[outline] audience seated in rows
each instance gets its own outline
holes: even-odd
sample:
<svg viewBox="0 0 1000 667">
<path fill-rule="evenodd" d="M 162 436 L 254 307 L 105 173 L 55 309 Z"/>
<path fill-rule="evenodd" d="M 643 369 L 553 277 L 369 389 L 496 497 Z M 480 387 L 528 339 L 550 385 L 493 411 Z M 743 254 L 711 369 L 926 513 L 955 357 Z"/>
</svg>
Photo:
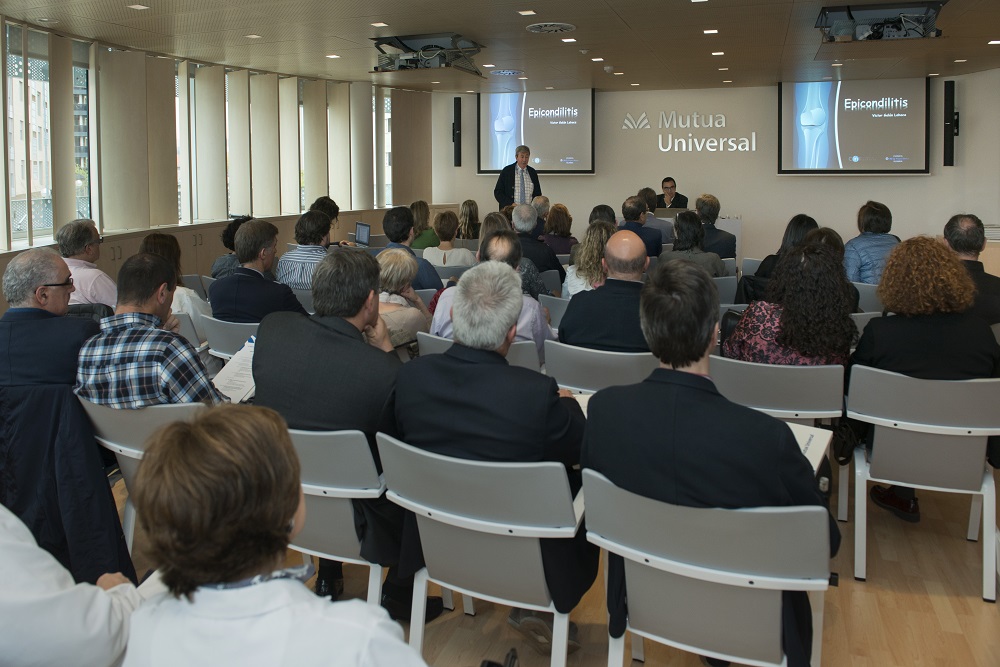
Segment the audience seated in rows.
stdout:
<svg viewBox="0 0 1000 667">
<path fill-rule="evenodd" d="M 765 257 L 754 274 L 757 278 L 770 278 L 782 253 L 786 253 L 801 243 L 809 232 L 819 227 L 815 219 L 805 214 L 797 214 L 790 219 L 786 226 L 780 246 L 776 253 Z"/>
<path fill-rule="evenodd" d="M 102 239 L 97 229 L 95 222 L 89 219 L 77 219 L 63 226 L 56 232 L 55 237 L 60 253 L 65 260 L 72 274 L 75 290 L 70 296 L 70 304 L 80 304 L 101 303 L 113 308 L 117 300 L 117 290 L 114 280 L 94 264 L 100 259 Z"/>
<path fill-rule="evenodd" d="M 384 320 L 389 331 L 391 344 L 395 348 L 415 341 L 417 331 L 428 332 L 432 316 L 426 305 L 413 289 L 412 282 L 418 270 L 416 258 L 401 249 L 389 249 L 380 253 L 377 258 L 380 268 L 379 316 Z"/>
<path fill-rule="evenodd" d="M 544 363 L 544 340 L 555 340 L 546 312 L 537 301 L 524 293 L 522 289 L 522 307 L 517 323 L 516 340 L 520 341 L 525 340 L 534 342 L 537 348 L 540 360 Z M 521 260 L 522 235 L 515 235 L 512 230 L 501 230 L 486 237 L 481 243 L 479 253 L 481 262 L 496 261 L 503 262 L 516 270 Z M 441 294 L 435 310 L 430 330 L 431 334 L 451 339 L 454 339 L 452 304 L 457 293 L 455 287 L 450 287 Z"/>
<path fill-rule="evenodd" d="M 659 230 L 645 227 L 644 223 L 648 212 L 646 202 L 640 196 L 631 196 L 624 201 L 621 208 L 624 221 L 620 228 L 635 233 L 644 243 L 648 257 L 658 257 L 662 252 L 662 236 Z"/>
<path fill-rule="evenodd" d="M 880 202 L 868 201 L 858 210 L 857 225 L 860 235 L 849 240 L 845 245 L 845 253 L 844 264 L 848 279 L 852 282 L 872 284 L 879 284 L 889 254 L 899 242 L 899 238 L 890 234 L 892 223 L 892 214 L 888 207 Z"/>
<path fill-rule="evenodd" d="M 447 290 L 454 293 L 450 306 L 455 342 L 445 353 L 422 356 L 401 368 L 390 409 L 395 425 L 387 431 L 415 447 L 446 456 L 473 460 L 523 462 L 556 461 L 566 465 L 574 493 L 580 486 L 580 473 L 572 468 L 579 463 L 579 450 L 585 422 L 584 414 L 568 390 L 559 390 L 554 379 L 531 370 L 509 365 L 505 357 L 517 334 L 525 300 L 516 272 L 507 263 L 486 260 L 464 274 L 457 287 Z M 556 609 L 566 614 L 573 609 L 597 577 L 598 549 L 587 542 L 582 527 L 574 539 L 542 540 L 542 552 L 546 581 Z M 522 610 L 513 610 L 508 621 L 534 639 L 535 632 L 527 632 L 538 616 Z M 487 252 L 494 243 L 517 249 L 517 239 L 510 232 L 493 235 L 486 240 Z M 415 572 L 423 566 L 422 557 L 408 566 Z M 406 534 L 407 539 L 418 539 L 415 531 Z"/>
<path fill-rule="evenodd" d="M 670 220 L 656 217 L 654 213 L 656 206 L 657 195 L 652 188 L 646 187 L 639 190 L 637 195 L 646 204 L 647 210 L 644 222 L 644 226 L 649 229 L 655 229 L 659 231 L 661 235 L 661 244 L 668 244 L 673 243 L 673 226 Z"/>
<path fill-rule="evenodd" d="M 357 600 L 332 604 L 311 594 L 302 582 L 311 568 L 283 568 L 287 546 L 302 529 L 307 516 L 300 484 L 300 466 L 285 423 L 276 412 L 261 407 L 225 406 L 201 414 L 191 422 L 177 422 L 162 429 L 153 438 L 140 465 L 134 497 L 141 526 L 145 529 L 150 556 L 168 590 L 150 599 L 133 615 L 125 662 L 126 667 L 243 664 L 291 665 L 362 664 L 419 666 L 425 663 L 403 640 L 402 629 L 380 609 Z"/>
<path fill-rule="evenodd" d="M 118 276 L 118 302 L 114 316 L 102 320 L 100 333 L 89 339 L 80 350 L 75 393 L 91 402 L 116 408 L 136 409 L 155 404 L 201 402 L 212 404 L 226 401 L 210 382 L 207 370 L 190 344 L 176 332 L 177 322 L 170 314 L 177 278 L 176 269 L 158 254 L 140 253 L 124 261 Z"/>
<path fill-rule="evenodd" d="M 735 508 L 777 506 L 826 505 L 811 467 L 787 425 L 755 410 L 732 403 L 719 394 L 709 376 L 709 357 L 718 337 L 719 296 L 710 276 L 702 268 L 687 261 L 659 262 L 642 289 L 640 322 L 650 347 L 661 365 L 641 384 L 606 388 L 590 398 L 580 465 L 598 471 L 619 487 L 642 496 L 681 506 Z M 809 665 L 812 639 L 811 613 L 806 592 L 783 594 L 783 647 L 790 667 Z M 621 556 L 608 557 L 608 603 L 610 636 L 621 637 L 625 629 L 627 613 L 627 583 Z M 835 554 L 841 541 L 838 527 L 830 516 L 830 555 Z"/>
<path fill-rule="evenodd" d="M 279 311 L 307 313 L 289 286 L 265 278 L 264 272 L 272 270 L 276 258 L 278 229 L 269 222 L 253 219 L 240 226 L 235 235 L 236 255 L 241 264 L 231 275 L 214 281 L 208 290 L 214 318 L 228 322 L 249 323 L 258 323 L 269 313 Z"/>
<path fill-rule="evenodd" d="M 694 211 L 682 211 L 675 217 L 674 228 L 675 239 L 672 251 L 661 254 L 660 263 L 676 259 L 682 259 L 690 261 L 702 267 L 713 277 L 725 276 L 727 272 L 725 265 L 716 253 L 706 251 L 703 246 L 705 232 L 705 228 Z"/>
<path fill-rule="evenodd" d="M 383 218 L 383 230 L 389 241 L 387 248 L 400 248 L 415 256 L 411 248 L 411 244 L 414 238 L 414 217 L 410 208 L 401 206 L 393 208 L 386 212 Z M 418 266 L 418 273 L 413 282 L 413 288 L 417 290 L 428 289 L 442 289 L 443 284 L 437 272 L 429 262 L 422 258 L 416 258 Z"/>
<path fill-rule="evenodd" d="M 558 338 L 563 343 L 592 349 L 617 352 L 648 352 L 649 348 L 643 335 L 639 319 L 639 306 L 643 275 L 650 263 L 642 240 L 632 232 L 623 230 L 616 233 L 608 240 L 602 262 L 607 274 L 604 284 L 591 291 L 582 291 L 572 298 L 559 325 Z"/>
<path fill-rule="evenodd" d="M 453 242 L 459 226 L 459 219 L 453 211 L 445 210 L 436 214 L 433 226 L 440 243 L 435 247 L 427 247 L 423 253 L 423 258 L 435 266 L 472 266 L 475 262 L 475 254 L 466 248 L 455 248 Z"/>
<path fill-rule="evenodd" d="M 867 324 L 849 363 L 873 367 L 923 379 L 954 380 L 1000 377 L 1000 348 L 988 324 L 969 310 L 974 300 L 974 283 L 967 270 L 953 252 L 943 244 L 932 238 L 920 236 L 908 239 L 897 245 L 888 256 L 878 289 L 878 295 L 884 306 L 894 316 L 874 318 Z M 873 502 L 906 521 L 915 522 L 920 518 L 919 505 L 913 488 L 876 486 L 869 491 Z M 1000 464 L 1000 443 L 991 438 L 988 455 L 994 464 Z"/>
<path fill-rule="evenodd" d="M 312 276 L 316 265 L 326 256 L 330 243 L 331 218 L 321 210 L 310 210 L 300 216 L 295 225 L 294 232 L 297 247 L 287 251 L 278 259 L 275 273 L 277 282 L 284 284 L 293 289 L 310 290 L 312 286 Z"/>
<path fill-rule="evenodd" d="M 253 219 L 249 216 L 244 216 L 232 220 L 220 233 L 222 244 L 231 252 L 220 256 L 214 261 L 211 270 L 211 277 L 217 279 L 226 277 L 232 274 L 241 265 L 235 250 L 235 235 L 239 228 L 245 223 Z M 276 279 L 270 268 L 262 272 L 268 280 Z"/>
<path fill-rule="evenodd" d="M 264 319 L 258 331 L 253 362 L 253 375 L 256 387 L 255 405 L 272 408 L 282 415 L 291 428 L 317 431 L 357 429 L 365 433 L 380 471 L 374 436 L 380 426 L 383 408 L 392 390 L 402 362 L 394 352 L 386 323 L 379 315 L 379 262 L 363 250 L 332 253 L 316 267 L 313 283 L 315 316 L 286 312 L 273 313 Z M 383 603 L 396 618 L 409 618 L 413 579 L 401 579 L 395 570 L 400 558 L 403 511 L 383 496 L 375 500 L 361 500 L 354 504 L 362 555 L 368 561 L 390 567 L 383 589 Z M 315 591 L 321 596 L 336 596 L 343 586 L 339 563 L 321 561 Z M 442 602 L 439 597 L 429 602 L 428 620 L 442 612 Z"/>
<path fill-rule="evenodd" d="M 414 225 L 413 229 L 414 233 L 414 237 L 409 247 L 415 249 L 423 249 L 431 247 L 436 247 L 439 243 L 439 239 L 436 233 L 430 226 L 430 211 L 428 203 L 423 200 L 418 200 L 410 204 L 410 210 L 413 215 Z"/>
<path fill-rule="evenodd" d="M 522 255 L 520 264 L 517 268 L 522 280 L 522 292 L 537 300 L 539 294 L 550 294 L 540 276 L 538 269 L 532 261 Z M 480 226 L 479 246 L 481 250 L 485 238 L 494 232 L 508 230 L 513 230 L 510 222 L 502 213 L 494 212 L 487 215 Z"/>
<path fill-rule="evenodd" d="M 986 246 L 985 230 L 982 221 L 974 214 L 959 214 L 952 217 L 944 227 L 944 238 L 949 247 L 954 251 L 965 266 L 976 287 L 975 297 L 970 312 L 982 318 L 991 325 L 1000 322 L 1000 278 L 986 272 L 983 263 L 979 261 L 979 256 Z"/>
<path fill-rule="evenodd" d="M 700 220 L 704 227 L 704 238 L 703 247 L 706 252 L 714 253 L 723 259 L 736 258 L 736 237 L 731 233 L 717 228 L 716 224 L 721 208 L 721 204 L 716 196 L 709 194 L 703 194 L 695 201 L 695 209 Z"/>
<path fill-rule="evenodd" d="M 480 223 L 478 203 L 474 200 L 469 199 L 462 202 L 459 212 L 459 225 L 457 233 L 457 238 L 468 240 L 479 238 L 479 229 Z"/>
<path fill-rule="evenodd" d="M 564 204 L 555 204 L 549 211 L 545 221 L 544 234 L 539 238 L 558 255 L 570 253 L 572 247 L 579 242 L 572 234 L 572 217 Z"/>
<path fill-rule="evenodd" d="M 768 282 L 766 299 L 754 301 L 744 311 L 735 329 L 722 345 L 723 356 L 749 362 L 788 365 L 811 365 L 846 364 L 853 344 L 857 338 L 857 330 L 851 318 L 853 296 L 837 253 L 830 246 L 802 244 L 783 251 L 772 276 Z"/>
<path fill-rule="evenodd" d="M 563 284 L 562 298 L 569 298 L 580 292 L 594 289 L 603 284 L 607 276 L 604 261 L 605 247 L 609 239 L 616 233 L 617 229 L 613 223 L 603 219 L 599 219 L 590 223 L 585 233 L 583 242 L 572 249 L 578 250 L 576 263 L 566 268 L 566 278 Z"/>
</svg>

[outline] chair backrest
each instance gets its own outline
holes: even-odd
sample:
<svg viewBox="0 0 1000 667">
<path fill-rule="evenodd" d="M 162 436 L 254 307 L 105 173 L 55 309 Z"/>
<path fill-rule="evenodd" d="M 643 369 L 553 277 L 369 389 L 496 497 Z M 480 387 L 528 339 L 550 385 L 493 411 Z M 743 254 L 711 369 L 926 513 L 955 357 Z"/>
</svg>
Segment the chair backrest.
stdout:
<svg viewBox="0 0 1000 667">
<path fill-rule="evenodd" d="M 877 294 L 878 285 L 854 282 L 853 285 L 858 289 L 859 295 L 859 307 L 862 312 L 881 312 L 885 309 Z"/>
<path fill-rule="evenodd" d="M 661 253 L 665 253 L 672 252 L 674 244 L 672 243 L 665 243 L 667 244 L 662 244 Z"/>
<path fill-rule="evenodd" d="M 569 261 L 572 255 L 568 254 L 557 254 L 556 256 L 559 261 L 561 265 L 565 266 L 569 264 Z"/>
<path fill-rule="evenodd" d="M 479 239 L 461 239 L 455 238 L 453 241 L 453 245 L 457 248 L 464 248 L 468 249 L 474 253 L 478 250 L 479 246 Z"/>
<path fill-rule="evenodd" d="M 207 339 L 211 353 L 224 358 L 229 358 L 241 349 L 250 336 L 256 335 L 259 323 L 237 323 L 227 322 L 203 315 L 200 320 Z"/>
<path fill-rule="evenodd" d="M 533 341 L 516 341 L 511 346 L 506 357 L 508 364 L 539 371 L 540 365 L 537 348 Z M 417 332 L 417 339 L 420 356 L 443 353 L 451 347 L 454 341 L 450 339 L 423 332 Z"/>
<path fill-rule="evenodd" d="M 433 288 L 425 289 L 415 290 L 416 294 L 421 298 L 425 305 L 429 307 L 432 300 L 437 291 L 437 290 Z"/>
<path fill-rule="evenodd" d="M 114 314 L 114 309 L 105 304 L 97 303 L 89 303 L 87 304 L 71 304 L 68 308 L 66 316 L 73 317 L 89 318 L 99 323 L 101 319 L 108 317 Z"/>
<path fill-rule="evenodd" d="M 880 310 L 879 312 L 873 312 L 851 313 L 850 316 L 856 327 L 859 335 L 863 333 L 866 326 L 872 319 L 883 316 Z"/>
<path fill-rule="evenodd" d="M 452 277 L 456 277 L 460 278 L 462 274 L 473 267 L 470 266 L 434 266 L 434 268 L 442 280 L 445 281 Z"/>
<path fill-rule="evenodd" d="M 734 303 L 736 295 L 737 279 L 735 275 L 729 275 L 722 277 L 714 277 L 713 280 L 718 290 L 720 303 Z"/>
<path fill-rule="evenodd" d="M 634 384 L 642 381 L 659 365 L 659 361 L 652 353 L 630 353 L 602 351 L 568 345 L 552 340 L 545 340 L 546 374 L 555 378 L 560 387 L 586 392 L 595 392 L 609 386 Z"/>
<path fill-rule="evenodd" d="M 208 300 L 208 294 L 211 285 L 215 282 L 216 278 L 209 276 L 201 275 L 200 278 L 203 286 L 206 293 L 206 300 Z"/>
<path fill-rule="evenodd" d="M 548 309 L 550 317 L 551 326 L 557 329 L 568 306 L 569 302 L 569 298 L 556 297 L 548 295 L 540 294 L 539 301 L 542 306 Z"/>
<path fill-rule="evenodd" d="M 742 262 L 741 272 L 741 276 L 750 275 L 754 275 L 759 267 L 763 259 L 748 258 L 744 258 Z"/>
<path fill-rule="evenodd" d="M 199 274 L 186 274 L 181 276 L 184 286 L 194 291 L 202 300 L 207 301 L 207 292 Z"/>
<path fill-rule="evenodd" d="M 383 248 L 387 246 L 389 242 L 387 235 L 383 234 L 371 234 L 370 239 L 369 246 L 374 247 Z"/>
<path fill-rule="evenodd" d="M 561 293 L 562 289 L 559 273 L 558 271 L 554 269 L 544 271 L 540 272 L 540 276 L 543 283 L 548 291 L 554 293 Z"/>
<path fill-rule="evenodd" d="M 649 274 L 653 272 L 658 264 L 659 256 L 652 256 L 648 258 L 648 264 L 646 270 L 646 274 Z"/>
<path fill-rule="evenodd" d="M 726 276 L 731 277 L 737 277 L 737 272 L 736 268 L 737 266 L 735 258 L 726 258 L 722 260 L 726 268 Z"/>
<path fill-rule="evenodd" d="M 420 257 L 421 258 L 423 257 L 424 249 L 420 248 L 422 249 L 411 249 L 416 257 Z"/>
<path fill-rule="evenodd" d="M 424 332 L 417 331 L 417 336 L 418 348 L 420 356 L 443 353 L 449 349 L 453 343 L 453 340 Z"/>
<path fill-rule="evenodd" d="M 481 462 L 443 456 L 415 448 L 380 432 L 377 437 L 388 499 L 416 513 L 426 565 L 431 578 L 489 596 L 545 606 L 551 603 L 542 566 L 538 538 L 573 537 L 577 528 L 577 518 L 564 465 L 552 462 L 524 463 Z"/>
<path fill-rule="evenodd" d="M 186 313 L 179 313 L 172 313 L 179 323 L 179 327 L 178 334 L 187 340 L 190 345 L 196 349 L 201 347 L 202 343 L 193 322 L 193 317 Z"/>
<path fill-rule="evenodd" d="M 985 379 L 958 381 L 924 380 L 869 367 L 852 366 L 847 403 L 848 417 L 876 425 L 869 476 L 877 479 L 921 486 L 973 490 L 981 489 L 987 436 L 1000 434 L 1000 379 Z"/>
<path fill-rule="evenodd" d="M 998 343 L 1000 343 L 1000 322 L 992 325 L 991 324 L 991 328 Z"/>
<path fill-rule="evenodd" d="M 355 528 L 352 498 L 378 498 L 386 490 L 375 464 L 367 438 L 361 431 L 308 431 L 288 429 L 301 464 L 301 478 L 308 520 L 294 541 L 293 548 L 335 556 L 360 559 L 360 545 Z"/>
<path fill-rule="evenodd" d="M 315 310 L 313 302 L 313 297 L 311 289 L 300 289 L 292 288 L 292 290 L 299 302 L 307 312 L 311 314 L 315 313 Z"/>
<path fill-rule="evenodd" d="M 820 366 L 794 366 L 763 364 L 729 359 L 713 355 L 710 359 L 710 375 L 720 393 L 729 400 L 781 419 L 811 425 L 814 419 L 838 417 L 842 415 L 844 367 L 840 365 Z"/>
<path fill-rule="evenodd" d="M 823 507 L 768 507 L 738 510 L 676 506 L 622 490 L 596 471 L 584 470 L 583 484 L 586 501 L 588 540 L 624 558 L 627 587 L 629 627 L 686 650 L 703 651 L 729 656 L 734 660 L 778 664 L 782 661 L 781 590 L 826 590 L 829 576 L 829 533 L 827 513 Z M 683 600 L 683 604 L 664 603 L 670 600 Z"/>
</svg>

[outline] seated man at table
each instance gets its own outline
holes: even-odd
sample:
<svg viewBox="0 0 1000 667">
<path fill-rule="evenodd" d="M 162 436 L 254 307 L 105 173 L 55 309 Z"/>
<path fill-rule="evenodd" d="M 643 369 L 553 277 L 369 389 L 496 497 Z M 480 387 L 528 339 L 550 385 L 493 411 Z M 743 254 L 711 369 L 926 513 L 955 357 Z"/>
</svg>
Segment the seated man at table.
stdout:
<svg viewBox="0 0 1000 667">
<path fill-rule="evenodd" d="M 554 379 L 528 369 L 508 365 L 505 357 L 515 338 L 523 297 L 518 273 L 504 262 L 486 261 L 467 271 L 458 283 L 452 307 L 455 342 L 445 353 L 422 356 L 400 368 L 393 399 L 389 405 L 389 417 L 394 423 L 386 428 L 410 445 L 442 455 L 470 460 L 518 462 L 558 461 L 566 465 L 571 488 L 579 489 L 579 472 L 571 469 L 579 462 L 579 450 L 585 419 L 580 407 L 568 390 L 560 390 Z M 569 613 L 593 583 L 597 570 L 597 550 L 587 542 L 582 528 L 573 539 L 542 540 L 542 556 L 547 582 L 556 610 Z M 538 638 L 529 627 L 544 631 L 539 619 L 521 610 L 512 611 L 509 622 L 532 639 Z"/>
<path fill-rule="evenodd" d="M 590 398 L 581 464 L 604 474 L 616 485 L 633 493 L 672 504 L 694 507 L 744 508 L 748 507 L 814 505 L 825 506 L 812 469 L 787 425 L 772 417 L 731 402 L 719 394 L 709 376 L 709 357 L 719 334 L 719 295 L 707 271 L 689 262 L 677 259 L 657 266 L 642 289 L 641 324 L 652 351 L 660 360 L 660 366 L 641 384 L 606 388 Z M 783 599 L 784 648 L 789 666 L 808 665 L 812 641 L 811 614 L 805 592 L 785 593 Z M 608 604 L 611 636 L 622 636 L 627 612 L 623 560 L 617 556 L 609 557 Z M 831 555 L 839 548 L 839 528 L 830 516 Z"/>
<path fill-rule="evenodd" d="M 717 228 L 716 224 L 721 208 L 718 198 L 710 194 L 703 194 L 695 201 L 695 208 L 704 227 L 704 234 L 703 249 L 707 252 L 715 252 L 721 259 L 736 258 L 736 237 L 731 233 Z"/>
</svg>

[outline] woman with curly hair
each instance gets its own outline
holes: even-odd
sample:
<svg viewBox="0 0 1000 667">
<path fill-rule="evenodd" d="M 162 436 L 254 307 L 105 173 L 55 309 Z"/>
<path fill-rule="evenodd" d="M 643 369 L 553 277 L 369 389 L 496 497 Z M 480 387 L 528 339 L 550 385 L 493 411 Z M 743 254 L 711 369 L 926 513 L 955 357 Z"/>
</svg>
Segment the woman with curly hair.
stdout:
<svg viewBox="0 0 1000 667">
<path fill-rule="evenodd" d="M 768 284 L 766 301 L 753 301 L 744 312 L 733 333 L 723 344 L 723 353 L 727 357 L 749 362 L 788 365 L 847 364 L 851 346 L 857 338 L 856 328 L 850 317 L 852 296 L 838 256 L 831 247 L 800 245 L 784 251 Z"/>
<path fill-rule="evenodd" d="M 572 246 L 580 242 L 572 234 L 572 217 L 564 204 L 555 204 L 550 210 L 545 221 L 544 233 L 540 239 L 557 254 L 570 254 Z"/>
<path fill-rule="evenodd" d="M 602 262 L 607 242 L 617 230 L 614 224 L 601 220 L 597 220 L 590 224 L 587 229 L 583 241 L 580 245 L 575 264 L 567 267 L 562 296 L 566 298 L 571 297 L 579 292 L 591 290 L 603 284 L 606 278 L 606 271 Z"/>
<path fill-rule="evenodd" d="M 469 199 L 464 201 L 461 205 L 459 213 L 459 226 L 456 237 L 460 239 L 478 239 L 479 235 L 480 221 L 477 201 Z"/>
<path fill-rule="evenodd" d="M 895 316 L 874 318 L 867 324 L 850 362 L 924 379 L 962 380 L 1000 376 L 1000 347 L 987 323 L 967 312 L 974 299 L 974 284 L 963 264 L 951 250 L 935 239 L 923 236 L 902 241 L 890 254 L 877 293 L 887 311 Z M 873 486 L 869 494 L 876 504 L 911 522 L 919 521 L 919 506 L 912 488 Z M 989 459 L 993 463 L 1000 463 L 1000 448 L 991 442 Z"/>
</svg>

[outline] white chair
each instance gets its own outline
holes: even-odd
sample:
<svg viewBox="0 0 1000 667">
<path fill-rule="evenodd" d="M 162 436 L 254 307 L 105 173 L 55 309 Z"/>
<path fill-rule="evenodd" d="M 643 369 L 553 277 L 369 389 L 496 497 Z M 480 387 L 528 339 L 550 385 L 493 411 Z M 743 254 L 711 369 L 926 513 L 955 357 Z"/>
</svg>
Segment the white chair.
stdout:
<svg viewBox="0 0 1000 667">
<path fill-rule="evenodd" d="M 562 266 L 568 266 L 571 256 L 570 254 L 557 254 L 556 256 Z"/>
<path fill-rule="evenodd" d="M 369 567 L 368 604 L 378 605 L 381 597 L 383 567 L 375 563 L 369 563 L 360 554 L 361 545 L 356 532 L 352 499 L 377 499 L 385 490 L 385 485 L 378 472 L 366 436 L 360 431 L 311 431 L 288 429 L 301 465 L 301 478 L 308 520 L 290 547 L 302 553 L 307 564 L 312 556 L 362 565 Z"/>
<path fill-rule="evenodd" d="M 580 392 L 591 393 L 609 386 L 634 384 L 642 381 L 659 365 L 659 361 L 652 353 L 630 353 L 602 351 L 568 345 L 552 340 L 545 340 L 546 375 L 556 379 L 558 386 Z"/>
<path fill-rule="evenodd" d="M 199 352 L 205 349 L 208 345 L 203 341 L 201 341 L 194 324 L 193 317 L 186 313 L 173 313 L 174 317 L 178 320 L 179 324 L 178 334 L 187 340 L 189 344 Z"/>
<path fill-rule="evenodd" d="M 734 303 L 736 295 L 737 279 L 735 275 L 720 277 L 714 277 L 713 280 L 718 290 L 720 303 Z"/>
<path fill-rule="evenodd" d="M 647 275 L 652 273 L 655 269 L 658 264 L 659 256 L 652 256 L 648 258 L 648 264 L 645 273 Z"/>
<path fill-rule="evenodd" d="M 858 289 L 859 295 L 859 307 L 862 312 L 883 312 L 884 307 L 877 294 L 878 285 L 854 282 L 853 285 Z"/>
<path fill-rule="evenodd" d="M 510 346 L 506 359 L 511 366 L 517 366 L 539 371 L 540 367 L 536 344 L 531 341 L 516 341 Z M 450 339 L 423 332 L 417 332 L 417 342 L 420 356 L 443 353 L 451 347 L 454 341 Z"/>
<path fill-rule="evenodd" d="M 411 249 L 416 257 L 418 257 L 422 258 L 423 256 L 424 249 Z"/>
<path fill-rule="evenodd" d="M 85 399 L 79 398 L 93 425 L 97 442 L 116 455 L 125 485 L 130 492 L 134 491 L 134 479 L 148 439 L 159 427 L 173 422 L 190 420 L 197 412 L 207 408 L 203 403 L 171 404 L 156 405 L 138 409 L 119 409 L 93 403 Z M 122 526 L 128 549 L 132 552 L 136 515 L 131 495 L 126 501 Z"/>
<path fill-rule="evenodd" d="M 864 366 L 853 366 L 847 402 L 847 416 L 874 425 L 873 445 L 869 461 L 864 448 L 855 449 L 855 579 L 866 579 L 867 485 L 869 481 L 953 493 L 973 494 L 967 537 L 971 542 L 977 539 L 980 514 L 983 522 L 983 599 L 992 602 L 996 600 L 996 519 L 995 490 L 992 469 L 985 462 L 987 436 L 1000 434 L 1000 379 L 955 381 L 923 380 Z"/>
<path fill-rule="evenodd" d="M 550 322 L 552 327 L 558 329 L 562 318 L 568 306 L 570 299 L 568 298 L 556 297 L 543 294 L 539 294 L 539 301 L 542 306 L 548 309 L 550 317 Z"/>
<path fill-rule="evenodd" d="M 863 333 L 866 326 L 873 319 L 882 316 L 882 311 L 874 312 L 851 313 L 850 316 L 857 329 L 859 336 Z"/>
<path fill-rule="evenodd" d="M 561 293 L 562 287 L 558 270 L 553 269 L 540 272 L 541 279 L 547 290 L 553 294 L 557 294 Z"/>
<path fill-rule="evenodd" d="M 443 282 L 453 277 L 459 278 L 468 270 L 473 267 L 469 266 L 434 266 L 434 268 Z"/>
<path fill-rule="evenodd" d="M 370 238 L 369 247 L 385 248 L 389 242 L 387 235 L 383 234 L 371 234 Z"/>
<path fill-rule="evenodd" d="M 762 259 L 748 258 L 744 258 L 742 262 L 741 272 L 740 276 L 754 275 L 763 260 Z"/>
<path fill-rule="evenodd" d="M 735 258 L 727 258 L 722 260 L 726 268 L 726 277 L 737 277 L 737 264 Z"/>
<path fill-rule="evenodd" d="M 200 275 L 201 282 L 205 291 L 206 297 L 206 301 L 209 301 L 208 296 L 211 285 L 215 282 L 216 278 L 210 276 Z"/>
<path fill-rule="evenodd" d="M 184 286 L 194 291 L 202 300 L 207 301 L 207 290 L 202 281 L 201 276 L 194 274 L 187 274 L 180 276 Z"/>
<path fill-rule="evenodd" d="M 479 239 L 459 239 L 457 238 L 453 240 L 453 245 L 457 248 L 465 248 L 469 250 L 474 253 L 478 250 L 479 246 Z"/>
<path fill-rule="evenodd" d="M 379 432 L 377 439 L 389 499 L 416 514 L 426 566 L 415 575 L 409 642 L 418 652 L 422 650 L 427 584 L 433 582 L 468 595 L 504 605 L 554 614 L 551 666 L 565 667 L 570 616 L 556 611 L 546 583 L 539 540 L 545 538 L 574 538 L 583 517 L 582 497 L 575 504 L 563 464 L 551 462 L 529 463 L 501 463 L 456 459 L 418 449 Z"/>
<path fill-rule="evenodd" d="M 227 322 L 203 315 L 201 321 L 208 342 L 210 354 L 217 357 L 227 360 L 239 351 L 250 337 L 255 335 L 260 323 L 237 323 Z"/>
<path fill-rule="evenodd" d="M 661 253 L 661 254 L 666 253 L 672 252 L 674 244 L 672 243 L 665 243 L 667 244 L 662 244 Z"/>
<path fill-rule="evenodd" d="M 756 508 L 735 510 L 687 507 L 668 504 L 623 490 L 594 470 L 583 470 L 588 540 L 610 553 L 622 556 L 628 589 L 627 630 L 633 633 L 633 658 L 642 653 L 641 638 L 651 639 L 686 651 L 748 665 L 785 665 L 782 644 L 782 591 L 808 591 L 812 597 L 813 630 L 812 665 L 820 666 L 824 593 L 829 584 L 829 530 L 826 509 L 817 506 Z M 609 637 L 608 667 L 620 667 L 624 660 L 624 637 Z"/>
<path fill-rule="evenodd" d="M 292 288 L 292 290 L 299 302 L 308 313 L 313 314 L 316 312 L 313 304 L 313 297 L 311 289 L 300 289 Z"/>
<path fill-rule="evenodd" d="M 425 305 L 429 307 L 432 300 L 434 296 L 438 290 L 433 288 L 428 289 L 414 290 L 417 295 L 421 298 Z"/>
</svg>

